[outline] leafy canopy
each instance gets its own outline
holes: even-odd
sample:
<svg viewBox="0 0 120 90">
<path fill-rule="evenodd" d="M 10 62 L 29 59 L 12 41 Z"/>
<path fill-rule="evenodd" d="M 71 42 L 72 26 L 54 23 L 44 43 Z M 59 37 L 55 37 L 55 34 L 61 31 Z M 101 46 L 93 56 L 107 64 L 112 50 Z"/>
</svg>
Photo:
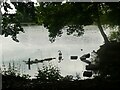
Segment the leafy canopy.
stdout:
<svg viewBox="0 0 120 90">
<path fill-rule="evenodd" d="M 94 25 L 92 24 L 98 25 L 96 24 L 103 25 L 112 27 L 119 26 L 120 24 L 120 17 L 119 19 L 120 13 L 120 3 L 96 3 L 88 2 L 90 3 L 76 2 L 71 2 L 63 4 L 59 2 L 40 2 L 39 5 L 41 6 L 34 6 L 34 3 L 30 2 L 26 3 L 22 2 L 12 2 L 17 10 L 16 14 L 14 15 L 10 15 L 6 13 L 7 14 L 1 15 L 3 16 L 2 27 L 2 35 L 8 36 L 8 35 L 12 36 L 13 40 L 18 41 L 17 38 L 17 33 L 18 35 L 21 30 L 23 33 L 23 29 L 20 24 L 21 23 L 29 23 L 33 22 L 40 25 L 44 25 L 44 27 L 48 29 L 50 40 L 52 42 L 54 42 L 56 37 L 59 36 L 59 37 L 62 36 L 64 27 L 66 31 L 67 29 L 67 34 L 70 35 L 74 33 L 74 32 L 77 33 L 77 36 L 83 35 L 84 31 L 83 27 L 87 25 Z M 4 9 L 7 13 L 7 8 L 12 8 L 9 6 L 10 5 L 6 3 L 2 6 L 6 7 Z M 11 24 L 13 25 L 11 28 Z"/>
<path fill-rule="evenodd" d="M 50 34 L 49 33 L 50 41 L 54 42 L 53 41 L 55 40 L 56 36 L 61 36 L 63 32 L 62 33 L 62 29 L 66 28 L 68 36 L 69 35 L 70 35 L 77 31 L 79 37 L 81 35 L 85 32 L 84 31 L 83 27 L 87 25 L 99 25 L 99 26 L 101 30 L 101 26 L 100 25 L 102 25 L 110 27 L 115 27 L 120 25 L 119 14 L 120 16 L 120 3 L 87 3 L 75 2 L 77 3 L 72 2 L 63 4 L 59 3 L 48 2 L 44 3 L 43 2 L 39 4 L 41 5 L 37 7 L 36 8 L 37 23 L 43 25 L 48 29 Z"/>
</svg>

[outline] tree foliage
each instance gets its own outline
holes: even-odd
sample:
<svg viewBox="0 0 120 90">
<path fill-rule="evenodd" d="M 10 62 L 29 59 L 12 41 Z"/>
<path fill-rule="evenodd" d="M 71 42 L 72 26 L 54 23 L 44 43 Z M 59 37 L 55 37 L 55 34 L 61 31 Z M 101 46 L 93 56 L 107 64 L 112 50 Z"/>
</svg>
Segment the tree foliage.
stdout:
<svg viewBox="0 0 120 90">
<path fill-rule="evenodd" d="M 54 66 L 49 64 L 48 66 L 43 65 L 42 69 L 39 69 L 38 71 L 38 75 L 36 76 L 38 80 L 42 81 L 40 82 L 45 81 L 51 81 L 49 82 L 54 81 L 52 82 L 56 81 L 59 81 L 60 80 L 62 76 L 60 75 L 60 71 L 58 67 Z"/>
<path fill-rule="evenodd" d="M 67 30 L 67 34 L 70 35 L 74 33 L 75 32 L 77 32 L 79 36 L 84 33 L 84 31 L 83 27 L 87 25 L 93 25 L 93 24 L 97 25 L 100 30 L 101 33 L 104 39 L 105 43 L 108 42 L 109 42 L 107 37 L 103 30 L 102 25 L 106 25 L 110 27 L 113 26 L 113 27 L 117 25 L 119 26 L 119 19 L 116 19 L 119 18 L 119 12 L 120 8 L 119 7 L 119 3 L 77 3 L 64 3 L 66 4 L 56 3 L 48 2 L 46 3 L 40 3 L 40 6 L 37 7 L 37 21 L 38 23 L 43 25 L 48 29 L 50 34 L 49 35 L 51 41 L 54 41 L 56 37 L 57 36 L 61 36 L 63 32 L 62 33 L 62 29 L 66 28 Z M 115 19 L 111 18 L 112 16 L 112 14 Z"/>
<path fill-rule="evenodd" d="M 22 29 L 21 23 L 29 22 L 33 22 L 33 20 L 35 15 L 34 11 L 35 13 L 34 8 L 34 3 L 30 2 L 26 3 L 18 2 L 13 2 L 13 4 L 17 10 L 17 12 L 13 14 L 10 14 L 8 10 L 11 9 L 11 10 L 13 9 L 10 5 L 9 3 L 4 2 L 3 5 L 5 12 L 6 13 L 2 14 L 2 33 L 0 33 L 6 37 L 11 36 L 11 37 L 14 41 L 19 42 L 18 38 L 17 40 L 17 36 L 20 32 L 24 32 L 23 27 Z"/>
<path fill-rule="evenodd" d="M 53 3 L 47 2 L 49 3 L 40 3 L 40 6 L 36 7 L 37 11 L 37 20 L 38 24 L 44 25 L 44 27 L 48 29 L 50 40 L 51 41 L 53 42 L 55 40 L 56 36 L 61 36 L 63 32 L 62 31 L 63 28 L 66 28 L 67 30 L 67 34 L 70 35 L 74 33 L 75 32 L 77 32 L 79 36 L 84 33 L 84 31 L 83 26 L 88 25 L 92 23 L 92 21 L 88 13 L 90 13 L 85 10 L 86 9 L 88 8 L 84 8 L 89 4 L 79 3 L 68 3 L 61 5 L 61 3 Z"/>
<path fill-rule="evenodd" d="M 21 23 L 31 23 L 35 22 L 35 10 L 34 3 L 32 2 L 26 2 L 28 3 L 22 2 L 12 2 L 15 7 L 17 10 L 16 14 L 17 16 L 18 21 Z"/>
<path fill-rule="evenodd" d="M 1 17 L 3 18 L 2 25 L 2 35 L 4 35 L 6 37 L 11 36 L 11 37 L 14 41 L 19 42 L 19 40 L 17 38 L 17 34 L 19 34 L 19 32 L 24 32 L 24 31 L 19 22 L 19 20 L 18 22 L 15 16 L 16 15 L 10 15 L 6 14 Z"/>
<path fill-rule="evenodd" d="M 105 42 L 108 42 L 108 39 L 105 33 L 104 33 L 102 25 L 106 25 L 111 27 L 118 26 L 120 25 L 119 14 L 120 16 L 120 3 L 96 3 L 88 2 L 90 3 L 76 2 L 71 2 L 63 4 L 60 2 L 40 2 L 39 5 L 41 5 L 36 7 L 35 8 L 34 3 L 30 2 L 26 3 L 22 2 L 15 2 L 13 3 L 17 10 L 17 12 L 14 19 L 17 22 L 13 22 L 16 23 L 17 23 L 15 28 L 19 27 L 20 28 L 20 24 L 18 24 L 18 21 L 23 23 L 24 22 L 37 22 L 37 24 L 44 25 L 44 27 L 48 29 L 50 40 L 52 42 L 54 42 L 56 37 L 59 36 L 59 37 L 62 36 L 63 32 L 62 30 L 64 29 L 67 30 L 67 34 L 70 35 L 76 32 L 78 37 L 84 33 L 84 26 L 89 25 L 94 25 L 92 24 L 98 25 L 98 27 L 103 37 Z M 5 34 L 7 32 L 15 33 L 10 31 L 12 31 L 12 29 L 7 31 L 5 27 L 8 27 L 9 23 L 4 20 L 2 21 L 5 22 L 4 24 L 3 22 L 3 34 Z M 11 35 L 15 40 L 18 33 L 20 30 L 23 31 L 22 29 L 20 29 L 17 33 L 13 35 L 11 34 L 6 34 L 5 36 Z M 8 5 L 10 4 L 5 3 L 4 6 L 7 13 L 7 8 L 12 8 Z M 9 15 L 5 16 L 7 18 L 8 16 Z M 14 17 L 10 17 L 8 18 L 12 18 Z M 6 23 L 7 25 L 4 25 Z M 13 31 L 15 31 L 14 28 Z M 13 23 L 12 21 L 10 22 Z"/>
<path fill-rule="evenodd" d="M 120 31 L 113 31 L 110 33 L 110 37 L 109 37 L 111 41 L 115 41 L 120 42 Z"/>
<path fill-rule="evenodd" d="M 116 31 L 116 29 L 110 32 L 109 38 L 111 42 L 112 41 L 120 42 L 120 27 L 116 27 L 117 29 Z"/>
</svg>

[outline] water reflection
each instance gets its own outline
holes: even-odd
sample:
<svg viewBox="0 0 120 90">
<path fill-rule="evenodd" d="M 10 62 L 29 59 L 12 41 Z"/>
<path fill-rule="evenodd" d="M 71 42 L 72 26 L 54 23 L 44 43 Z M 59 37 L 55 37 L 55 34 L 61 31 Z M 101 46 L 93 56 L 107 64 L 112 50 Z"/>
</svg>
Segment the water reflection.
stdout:
<svg viewBox="0 0 120 90">
<path fill-rule="evenodd" d="M 83 62 L 81 62 L 79 57 L 86 53 L 89 53 L 93 51 L 93 50 L 97 50 L 99 47 L 103 42 L 102 38 L 99 31 L 96 26 L 92 26 L 88 27 L 85 28 L 85 33 L 83 36 L 79 37 L 72 36 L 68 36 L 65 34 L 60 38 L 58 37 L 54 43 L 50 43 L 47 30 L 41 26 L 28 26 L 24 28 L 26 32 L 27 33 L 20 33 L 20 35 L 18 37 L 20 41 L 20 43 L 19 43 L 12 41 L 10 37 L 8 38 L 1 36 L 2 44 L 5 47 L 2 47 L 2 51 L 0 55 L 2 55 L 2 61 L 8 65 L 8 61 L 9 62 L 15 61 L 16 63 L 20 68 L 21 65 L 21 72 L 24 73 L 28 73 L 33 76 L 34 76 L 37 71 L 38 66 L 39 68 L 42 67 L 42 64 L 40 63 L 36 65 L 32 65 L 31 70 L 29 70 L 28 71 L 27 66 L 23 61 L 24 60 L 28 60 L 28 58 L 35 59 L 39 59 L 55 57 L 56 59 L 49 62 L 50 63 L 54 64 L 60 68 L 62 76 L 63 75 L 74 75 L 77 73 L 82 73 L 85 68 L 85 65 L 87 65 Z M 59 49 L 62 53 L 62 57 L 64 60 L 60 63 L 58 63 L 58 58 L 59 56 L 58 51 Z M 70 56 L 78 56 L 78 59 L 74 60 L 72 60 L 71 61 Z M 42 62 L 47 65 L 49 63 L 47 62 Z"/>
</svg>

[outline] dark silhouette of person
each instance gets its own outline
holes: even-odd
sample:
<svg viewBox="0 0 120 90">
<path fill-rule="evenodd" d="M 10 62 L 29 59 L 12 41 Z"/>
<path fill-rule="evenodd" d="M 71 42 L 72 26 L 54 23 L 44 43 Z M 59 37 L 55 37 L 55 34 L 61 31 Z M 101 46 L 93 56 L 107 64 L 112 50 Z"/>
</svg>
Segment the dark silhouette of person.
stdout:
<svg viewBox="0 0 120 90">
<path fill-rule="evenodd" d="M 59 56 L 58 58 L 59 62 L 58 60 L 59 64 L 63 59 L 62 57 L 62 53 L 59 49 L 58 53 L 59 51 Z"/>
</svg>

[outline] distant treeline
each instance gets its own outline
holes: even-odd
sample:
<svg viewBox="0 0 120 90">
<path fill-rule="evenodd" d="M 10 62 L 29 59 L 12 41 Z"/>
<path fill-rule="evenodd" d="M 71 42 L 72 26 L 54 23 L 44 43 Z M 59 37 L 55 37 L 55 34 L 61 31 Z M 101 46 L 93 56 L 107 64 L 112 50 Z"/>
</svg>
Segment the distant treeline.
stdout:
<svg viewBox="0 0 120 90">
<path fill-rule="evenodd" d="M 21 23 L 22 26 L 34 25 L 36 25 L 36 23 Z"/>
</svg>

